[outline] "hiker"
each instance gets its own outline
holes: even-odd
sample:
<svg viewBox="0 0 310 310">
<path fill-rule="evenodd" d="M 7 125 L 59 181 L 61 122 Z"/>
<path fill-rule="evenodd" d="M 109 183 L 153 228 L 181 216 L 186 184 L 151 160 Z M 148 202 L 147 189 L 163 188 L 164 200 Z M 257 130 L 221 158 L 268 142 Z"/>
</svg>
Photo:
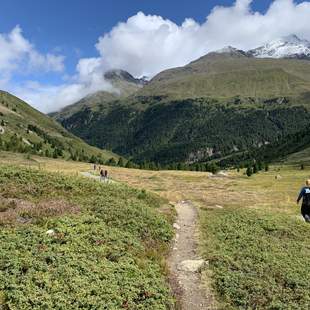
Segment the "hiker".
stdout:
<svg viewBox="0 0 310 310">
<path fill-rule="evenodd" d="M 100 181 L 106 182 L 105 181 L 105 174 L 103 169 L 101 169 L 100 172 Z"/>
<path fill-rule="evenodd" d="M 93 170 L 96 171 L 96 164 L 93 165 Z"/>
<path fill-rule="evenodd" d="M 104 172 L 104 177 L 105 181 L 109 182 L 107 181 L 109 181 L 108 172 L 106 169 Z"/>
<path fill-rule="evenodd" d="M 299 195 L 297 199 L 297 205 L 302 198 L 302 200 L 301 213 L 306 222 L 310 223 L 310 179 L 306 180 L 306 186 L 302 188 Z"/>
</svg>

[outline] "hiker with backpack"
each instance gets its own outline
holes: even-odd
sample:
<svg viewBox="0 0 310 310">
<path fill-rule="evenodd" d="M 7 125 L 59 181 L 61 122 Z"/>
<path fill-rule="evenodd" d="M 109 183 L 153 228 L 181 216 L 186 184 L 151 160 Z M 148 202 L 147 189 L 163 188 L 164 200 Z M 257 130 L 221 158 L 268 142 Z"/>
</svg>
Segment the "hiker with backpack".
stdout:
<svg viewBox="0 0 310 310">
<path fill-rule="evenodd" d="M 105 174 L 103 169 L 101 169 L 100 172 L 100 181 L 106 182 L 105 181 Z"/>
<path fill-rule="evenodd" d="M 106 170 L 104 170 L 104 176 L 105 182 L 109 182 L 108 171 Z"/>
<path fill-rule="evenodd" d="M 297 199 L 297 205 L 302 198 L 302 200 L 301 213 L 306 222 L 310 223 L 310 180 L 309 178 L 306 182 L 306 186 L 302 188 L 299 195 Z"/>
<path fill-rule="evenodd" d="M 108 171 L 103 169 L 101 169 L 100 172 L 100 180 L 104 182 L 108 182 Z"/>
</svg>

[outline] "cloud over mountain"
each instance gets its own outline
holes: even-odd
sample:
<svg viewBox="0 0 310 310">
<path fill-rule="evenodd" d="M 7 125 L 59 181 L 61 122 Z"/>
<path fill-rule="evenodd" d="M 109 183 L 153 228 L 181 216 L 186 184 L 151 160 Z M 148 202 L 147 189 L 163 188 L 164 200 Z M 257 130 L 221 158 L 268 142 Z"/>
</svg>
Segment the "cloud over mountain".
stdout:
<svg viewBox="0 0 310 310">
<path fill-rule="evenodd" d="M 267 42 L 292 33 L 309 40 L 310 34 L 309 22 L 310 18 L 310 1 L 305 1 L 298 4 L 291 0 L 274 0 L 265 13 L 253 11 L 251 7 L 252 0 L 238 0 L 231 6 L 215 6 L 203 23 L 199 23 L 189 17 L 179 26 L 172 21 L 156 15 L 147 15 L 141 12 L 116 25 L 111 31 L 102 35 L 96 44 L 98 57 L 80 59 L 76 68 L 76 74 L 62 85 L 42 85 L 38 89 L 20 86 L 17 92 L 22 98 L 29 100 L 38 108 L 44 111 L 50 111 L 55 110 L 71 103 L 90 93 L 100 89 L 108 89 L 112 86 L 103 79 L 103 72 L 113 68 L 119 68 L 128 71 L 135 76 L 147 76 L 151 77 L 162 70 L 183 65 L 211 51 L 216 50 L 228 45 L 247 50 L 258 47 Z M 20 28 L 18 27 L 7 36 L 0 35 L 0 49 L 4 44 L 10 54 L 10 49 L 13 49 L 15 58 L 25 54 L 30 64 L 32 58 L 39 66 L 44 64 L 47 69 L 62 70 L 62 59 L 58 56 L 38 54 L 41 57 L 31 57 L 36 54 L 33 46 L 22 36 Z M 0 55 L 0 71 L 2 63 L 8 72 L 12 72 L 15 61 L 11 56 L 5 56 Z M 10 41 L 15 43 L 11 48 Z"/>
</svg>

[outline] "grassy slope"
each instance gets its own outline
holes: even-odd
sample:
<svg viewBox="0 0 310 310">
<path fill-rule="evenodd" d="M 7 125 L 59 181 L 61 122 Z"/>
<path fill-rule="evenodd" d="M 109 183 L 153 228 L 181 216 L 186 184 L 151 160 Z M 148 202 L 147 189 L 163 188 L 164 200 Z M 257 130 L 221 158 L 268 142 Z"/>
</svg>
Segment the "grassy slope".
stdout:
<svg viewBox="0 0 310 310">
<path fill-rule="evenodd" d="M 0 110 L 1 114 L 0 119 L 4 121 L 5 125 L 3 126 L 4 132 L 1 136 L 2 140 L 10 139 L 8 138 L 16 133 L 20 137 L 31 143 L 32 142 L 38 143 L 45 141 L 34 132 L 27 132 L 27 128 L 29 124 L 37 126 L 50 136 L 58 140 L 68 149 L 70 148 L 74 151 L 80 151 L 83 149 L 88 156 L 101 154 L 104 159 L 107 159 L 116 156 L 111 152 L 98 149 L 87 144 L 79 138 L 70 133 L 60 125 L 52 119 L 34 109 L 26 103 L 18 98 L 6 92 L 0 91 Z M 49 145 L 45 147 L 49 150 Z"/>
<path fill-rule="evenodd" d="M 299 190 L 310 171 L 301 171 L 297 168 L 284 166 L 276 168 L 270 172 L 260 174 L 250 178 L 240 175 L 220 186 L 213 201 L 224 208 L 212 208 L 208 205 L 204 204 L 201 212 L 202 248 L 205 258 L 209 260 L 213 276 L 213 283 L 218 295 L 218 299 L 222 301 L 222 309 L 308 309 L 310 305 L 310 295 L 309 290 L 310 272 L 307 267 L 310 262 L 310 249 L 308 243 L 309 225 L 302 221 L 295 201 Z M 280 179 L 275 179 L 275 175 L 281 175 Z"/>
<path fill-rule="evenodd" d="M 155 76 L 150 83 L 137 93 L 141 95 L 168 95 L 177 98 L 195 98 L 199 97 L 228 98 L 236 96 L 247 97 L 249 96 L 254 97 L 287 96 L 298 96 L 303 93 L 310 91 L 310 64 L 308 61 L 296 60 L 274 59 L 262 59 L 250 58 L 243 56 L 211 53 L 183 67 L 164 71 Z"/>
<path fill-rule="evenodd" d="M 163 214 L 159 213 L 158 209 L 163 202 L 155 197 L 140 191 L 131 189 L 123 185 L 106 185 L 83 178 L 67 177 L 57 174 L 50 174 L 38 170 L 0 166 L 0 173 L 0 202 L 1 206 L 0 219 L 0 307 L 12 309 L 75 309 L 79 308 L 122 309 L 166 309 L 171 301 L 163 273 L 162 255 L 172 235 L 171 227 Z M 50 236 L 45 233 L 49 229 L 54 229 L 55 235 Z"/>
</svg>

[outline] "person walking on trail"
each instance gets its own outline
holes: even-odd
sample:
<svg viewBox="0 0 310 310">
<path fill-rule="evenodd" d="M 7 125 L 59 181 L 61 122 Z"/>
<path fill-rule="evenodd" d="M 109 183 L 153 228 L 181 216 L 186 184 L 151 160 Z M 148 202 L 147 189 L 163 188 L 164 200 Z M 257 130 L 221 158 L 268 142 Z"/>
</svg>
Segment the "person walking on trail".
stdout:
<svg viewBox="0 0 310 310">
<path fill-rule="evenodd" d="M 108 175 L 108 171 L 103 169 L 101 169 L 100 172 L 100 180 L 104 182 L 108 182 L 109 179 Z"/>
<path fill-rule="evenodd" d="M 306 222 L 310 223 L 310 179 L 306 180 L 306 186 L 302 188 L 299 195 L 297 199 L 297 205 L 302 198 L 302 200 L 301 213 Z"/>
<path fill-rule="evenodd" d="M 93 165 L 93 170 L 96 171 L 96 164 Z"/>
<path fill-rule="evenodd" d="M 108 172 L 106 169 L 104 172 L 104 176 L 105 182 L 108 182 L 109 181 Z"/>
<path fill-rule="evenodd" d="M 101 169 L 100 172 L 100 181 L 106 182 L 105 181 L 105 174 L 103 169 Z"/>
</svg>

